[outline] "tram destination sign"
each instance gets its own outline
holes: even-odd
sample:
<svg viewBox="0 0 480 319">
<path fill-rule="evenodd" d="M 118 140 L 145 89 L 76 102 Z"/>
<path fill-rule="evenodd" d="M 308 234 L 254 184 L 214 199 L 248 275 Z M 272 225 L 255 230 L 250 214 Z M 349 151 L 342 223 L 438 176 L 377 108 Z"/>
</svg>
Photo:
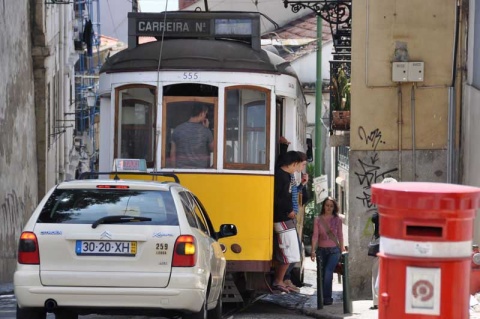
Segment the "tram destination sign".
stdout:
<svg viewBox="0 0 480 319">
<path fill-rule="evenodd" d="M 163 34 L 165 37 L 180 36 L 205 36 L 210 35 L 210 20 L 206 19 L 173 19 L 167 20 L 159 18 L 160 19 L 147 19 L 137 19 L 136 24 L 136 34 L 139 36 L 158 36 Z"/>
<path fill-rule="evenodd" d="M 203 38 L 207 39 L 226 38 L 234 40 L 238 40 L 249 43 L 256 49 L 260 49 L 260 14 L 252 12 L 200 12 L 181 11 L 177 12 L 147 13 L 132 12 L 128 13 L 128 32 L 129 40 L 128 44 L 129 48 L 137 46 L 139 37 L 174 38 Z"/>
</svg>

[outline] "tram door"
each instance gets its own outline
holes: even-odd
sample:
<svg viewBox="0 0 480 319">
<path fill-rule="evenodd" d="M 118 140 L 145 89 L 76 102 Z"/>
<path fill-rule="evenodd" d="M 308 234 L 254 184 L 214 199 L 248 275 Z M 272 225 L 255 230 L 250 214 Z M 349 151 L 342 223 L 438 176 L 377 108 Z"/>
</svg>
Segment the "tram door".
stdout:
<svg viewBox="0 0 480 319">
<path fill-rule="evenodd" d="M 115 120 L 115 143 L 114 148 L 115 158 L 128 158 L 145 159 L 148 167 L 153 167 L 155 156 L 155 125 L 156 114 L 154 106 L 155 96 L 155 88 L 150 86 L 138 86 L 136 87 L 130 86 L 118 89 L 117 106 Z"/>
</svg>

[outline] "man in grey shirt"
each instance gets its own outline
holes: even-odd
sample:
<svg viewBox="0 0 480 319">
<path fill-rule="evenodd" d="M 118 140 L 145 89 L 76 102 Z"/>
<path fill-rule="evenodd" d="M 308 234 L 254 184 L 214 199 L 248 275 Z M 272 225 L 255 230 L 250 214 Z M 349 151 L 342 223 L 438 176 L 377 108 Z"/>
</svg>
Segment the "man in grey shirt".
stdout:
<svg viewBox="0 0 480 319">
<path fill-rule="evenodd" d="M 213 136 L 211 131 L 209 128 L 209 122 L 207 118 L 208 108 L 207 104 L 201 104 L 197 103 L 193 106 L 191 116 L 189 120 L 177 126 L 172 134 L 171 156 L 172 166 L 178 168 L 208 168 L 210 165 L 210 152 L 213 151 Z"/>
</svg>

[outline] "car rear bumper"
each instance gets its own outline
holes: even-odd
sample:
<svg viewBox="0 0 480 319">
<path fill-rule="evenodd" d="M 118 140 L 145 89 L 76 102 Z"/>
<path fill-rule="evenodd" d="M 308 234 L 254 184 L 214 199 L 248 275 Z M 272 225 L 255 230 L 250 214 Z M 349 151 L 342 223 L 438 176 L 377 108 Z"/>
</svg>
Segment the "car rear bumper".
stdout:
<svg viewBox="0 0 480 319">
<path fill-rule="evenodd" d="M 54 300 L 59 308 L 95 308 L 99 309 L 118 308 L 143 308 L 173 310 L 183 312 L 199 312 L 206 294 L 206 281 L 197 275 L 192 274 L 188 275 L 182 274 L 180 278 L 172 276 L 169 286 L 178 288 L 153 288 L 97 287 L 42 286 L 39 280 L 38 273 L 21 274 L 17 272 L 14 276 L 14 291 L 19 307 L 43 308 L 47 300 Z"/>
</svg>

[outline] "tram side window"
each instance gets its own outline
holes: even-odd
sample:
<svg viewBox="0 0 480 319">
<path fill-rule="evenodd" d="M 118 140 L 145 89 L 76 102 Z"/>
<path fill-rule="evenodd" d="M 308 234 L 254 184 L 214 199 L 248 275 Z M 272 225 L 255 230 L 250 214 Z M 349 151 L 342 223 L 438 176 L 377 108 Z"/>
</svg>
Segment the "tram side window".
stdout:
<svg viewBox="0 0 480 319">
<path fill-rule="evenodd" d="M 269 132 L 269 92 L 263 89 L 247 88 L 229 88 L 226 93 L 226 99 L 225 150 L 225 167 L 235 169 L 264 169 L 268 168 L 268 156 L 269 144 L 268 140 Z"/>
<path fill-rule="evenodd" d="M 155 124 L 155 113 L 154 108 L 155 94 L 154 88 L 146 87 L 134 87 L 120 90 L 118 95 L 119 99 L 115 135 L 115 158 L 126 158 L 145 159 L 148 167 L 153 167 L 154 162 Z"/>
</svg>

